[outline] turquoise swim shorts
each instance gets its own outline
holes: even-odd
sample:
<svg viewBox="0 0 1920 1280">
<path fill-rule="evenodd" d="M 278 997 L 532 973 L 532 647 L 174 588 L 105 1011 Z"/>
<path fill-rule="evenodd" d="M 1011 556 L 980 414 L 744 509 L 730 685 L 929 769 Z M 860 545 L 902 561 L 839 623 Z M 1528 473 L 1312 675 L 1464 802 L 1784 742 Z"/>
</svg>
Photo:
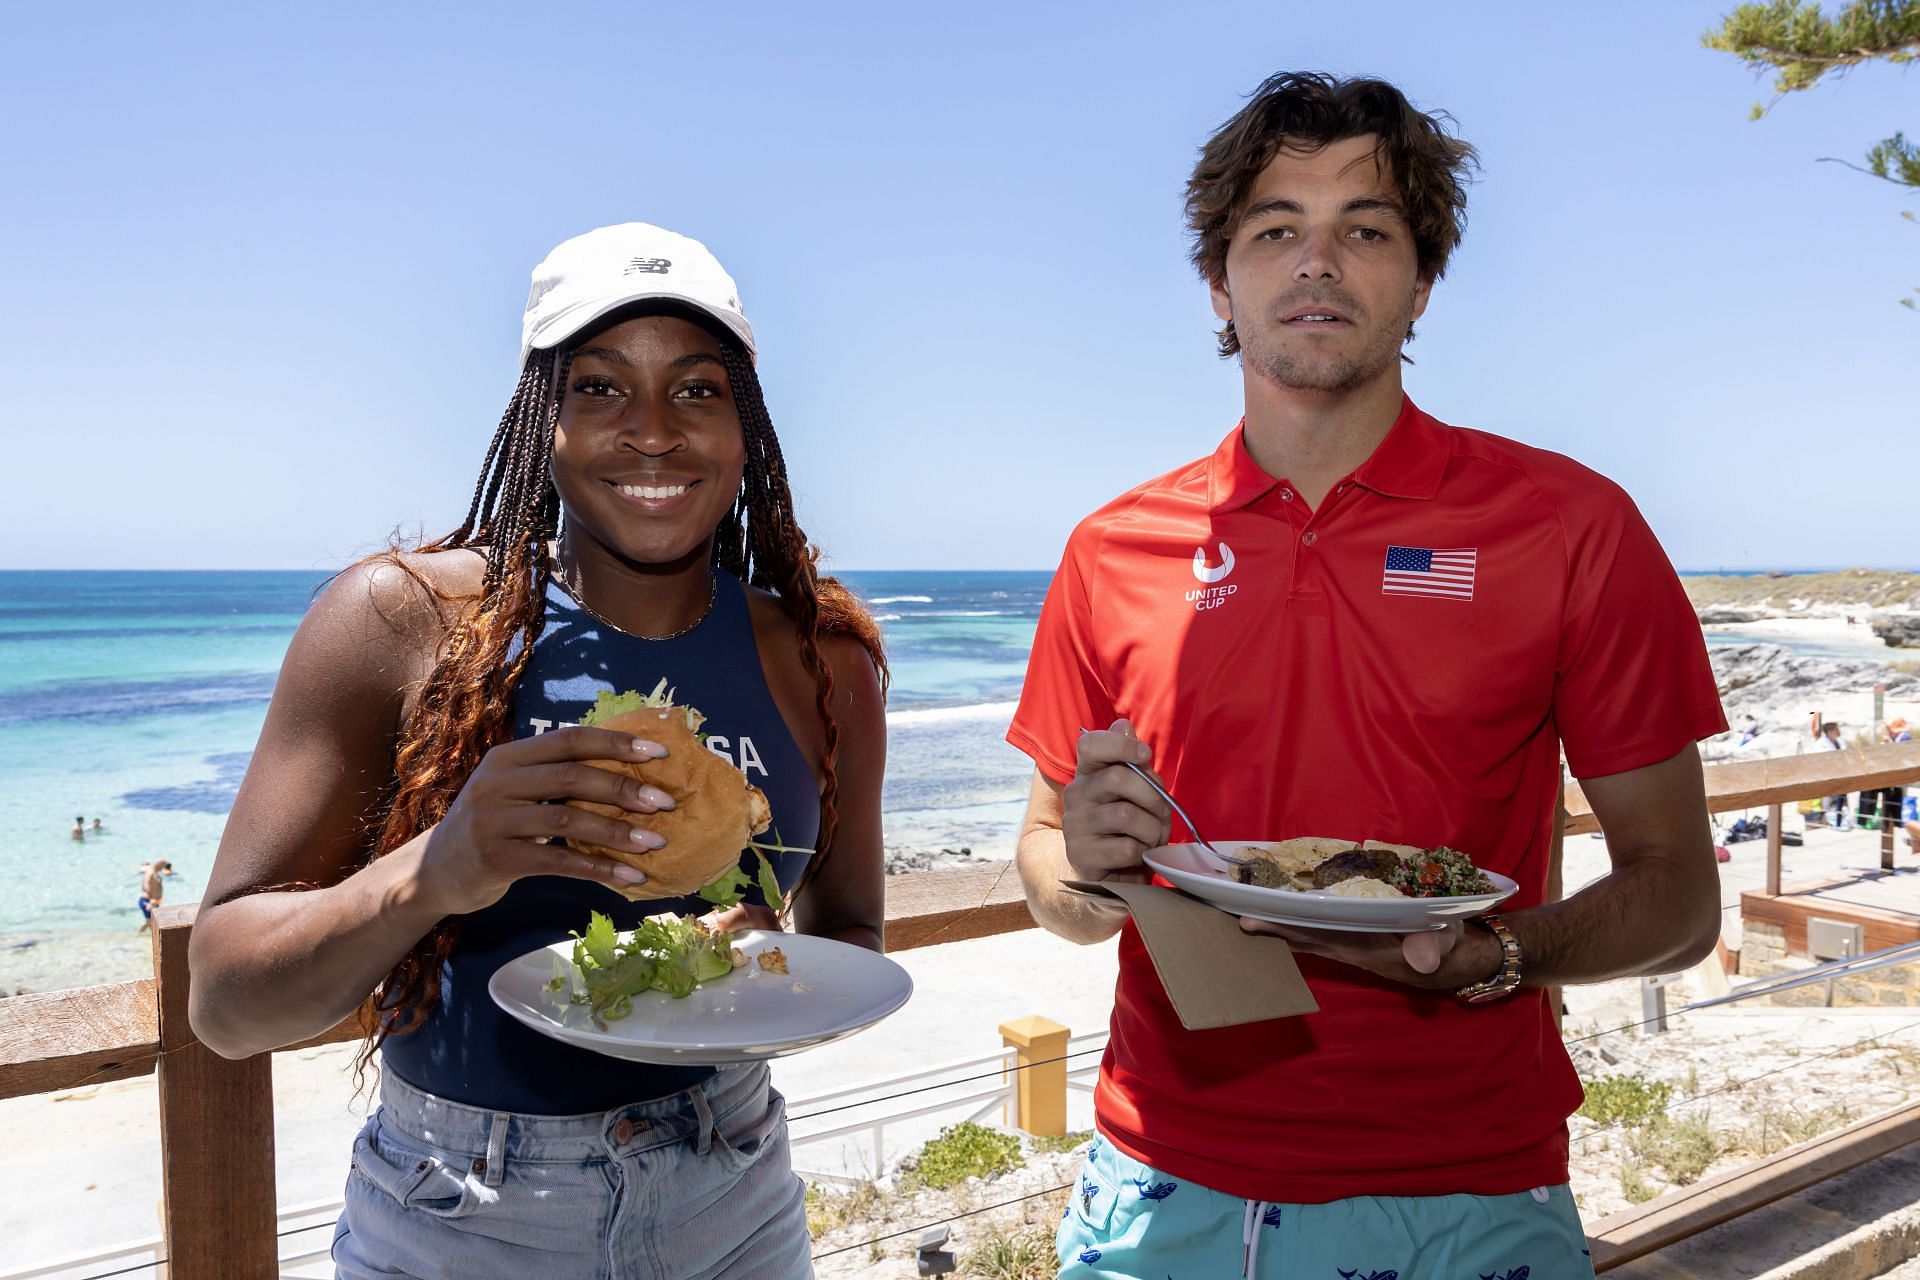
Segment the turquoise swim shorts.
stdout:
<svg viewBox="0 0 1920 1280">
<path fill-rule="evenodd" d="M 1321 1204 L 1279 1204 L 1245 1200 L 1172 1178 L 1119 1152 L 1104 1137 L 1095 1138 L 1056 1236 L 1061 1280 L 1214 1280 L 1230 1276 L 1277 1280 L 1590 1280 L 1594 1273 L 1571 1190 L 1565 1184 L 1502 1196 L 1358 1197 Z"/>
</svg>

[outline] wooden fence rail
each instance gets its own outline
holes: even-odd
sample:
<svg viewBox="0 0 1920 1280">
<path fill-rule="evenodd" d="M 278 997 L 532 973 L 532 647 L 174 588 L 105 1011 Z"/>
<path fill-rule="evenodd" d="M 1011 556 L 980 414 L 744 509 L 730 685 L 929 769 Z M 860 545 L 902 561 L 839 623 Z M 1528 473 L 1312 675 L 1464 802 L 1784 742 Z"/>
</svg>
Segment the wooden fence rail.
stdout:
<svg viewBox="0 0 1920 1280">
<path fill-rule="evenodd" d="M 0 1099 L 158 1073 L 166 1252 L 171 1276 L 193 1280 L 202 1276 L 273 1277 L 276 1270 L 272 1054 L 232 1063 L 198 1044 L 188 1023 L 188 948 L 196 907 L 164 907 L 154 915 L 154 978 L 0 1000 Z M 1011 862 L 986 866 L 903 875 L 889 879 L 885 936 L 889 952 L 982 937 L 1034 927 Z M 1706 771 L 1709 807 L 1720 813 L 1920 780 L 1920 744 L 1901 744 L 1711 766 Z M 1764 1169 L 1752 1177 L 1728 1179 L 1710 1214 L 1700 1214 L 1697 1188 L 1669 1194 L 1615 1225 L 1640 1253 L 1689 1233 L 1763 1203 L 1791 1178 L 1769 1177 Z M 1838 1168 L 1862 1151 L 1878 1154 L 1915 1133 L 1904 1113 L 1899 1121 L 1828 1138 L 1802 1169 Z M 1575 783 L 1564 792 L 1566 833 L 1599 829 Z M 350 1021 L 295 1048 L 357 1038 Z M 1777 868 L 1777 819 L 1768 841 Z M 1629 1256 L 1626 1247 L 1601 1255 L 1611 1262 Z"/>
</svg>

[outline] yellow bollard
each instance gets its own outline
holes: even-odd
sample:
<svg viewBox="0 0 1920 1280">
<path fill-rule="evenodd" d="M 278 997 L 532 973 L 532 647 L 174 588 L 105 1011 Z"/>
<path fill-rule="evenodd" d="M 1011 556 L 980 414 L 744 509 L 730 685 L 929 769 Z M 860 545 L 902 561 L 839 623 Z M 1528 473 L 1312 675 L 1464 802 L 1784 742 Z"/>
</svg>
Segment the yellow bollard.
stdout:
<svg viewBox="0 0 1920 1280">
<path fill-rule="evenodd" d="M 1015 1126 L 1035 1136 L 1063 1135 L 1066 1131 L 1066 1098 L 1067 1064 L 1064 1060 L 1070 1034 L 1068 1028 L 1042 1016 L 1032 1015 L 1003 1024 L 999 1028 L 1005 1044 L 1016 1051 Z"/>
</svg>

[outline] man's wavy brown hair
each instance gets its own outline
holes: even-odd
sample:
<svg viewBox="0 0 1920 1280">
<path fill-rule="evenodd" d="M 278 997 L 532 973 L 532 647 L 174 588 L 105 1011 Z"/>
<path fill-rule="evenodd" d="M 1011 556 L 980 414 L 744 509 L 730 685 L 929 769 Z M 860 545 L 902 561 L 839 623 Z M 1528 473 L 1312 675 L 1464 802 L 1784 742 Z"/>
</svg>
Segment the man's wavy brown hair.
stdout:
<svg viewBox="0 0 1920 1280">
<path fill-rule="evenodd" d="M 1463 233 L 1466 219 L 1466 184 L 1478 162 L 1474 148 L 1445 129 L 1454 122 L 1444 112 L 1422 113 L 1392 84 L 1371 78 L 1340 79 L 1322 72 L 1283 72 L 1268 78 L 1204 145 L 1186 186 L 1185 213 L 1191 240 L 1191 260 L 1211 285 L 1224 281 L 1227 250 L 1258 178 L 1282 147 L 1310 151 L 1353 138 L 1371 135 L 1379 140 L 1373 156 L 1394 181 L 1413 233 L 1420 276 L 1430 281 L 1440 279 Z M 1231 321 L 1218 333 L 1220 355 L 1227 358 L 1240 350 Z"/>
<path fill-rule="evenodd" d="M 571 355 L 540 349 L 532 353 L 489 447 L 466 519 L 456 530 L 417 549 L 421 554 L 468 548 L 486 556 L 479 598 L 449 596 L 425 580 L 397 551 L 381 557 L 410 573 L 453 621 L 398 744 L 390 802 L 373 841 L 375 857 L 394 850 L 441 821 L 486 750 L 512 737 L 509 707 L 541 633 L 552 566 L 546 547 L 557 535 L 561 505 L 549 468 Z M 831 709 L 835 681 L 819 649 L 822 636 L 849 635 L 866 649 L 886 686 L 887 668 L 879 629 L 858 599 L 837 580 L 817 574 L 818 553 L 797 523 L 783 457 L 749 353 L 731 334 L 715 329 L 747 448 L 741 491 L 715 532 L 712 562 L 746 583 L 773 592 L 799 633 L 802 658 L 816 685 L 816 710 L 826 733 L 817 849 L 788 899 L 792 903 L 806 889 L 831 848 L 837 825 L 839 727 Z M 421 1027 L 439 999 L 443 969 L 457 937 L 459 918 L 444 919 L 406 954 L 362 1005 L 359 1022 L 365 1037 L 357 1065 L 364 1068 L 387 1036 Z"/>
</svg>

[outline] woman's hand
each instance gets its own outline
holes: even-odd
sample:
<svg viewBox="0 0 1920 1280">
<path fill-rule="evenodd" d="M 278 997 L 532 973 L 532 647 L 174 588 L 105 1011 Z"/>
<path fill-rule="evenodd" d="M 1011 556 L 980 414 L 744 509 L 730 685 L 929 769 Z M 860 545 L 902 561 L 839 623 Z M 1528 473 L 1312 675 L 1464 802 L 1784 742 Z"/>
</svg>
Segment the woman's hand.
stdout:
<svg viewBox="0 0 1920 1280">
<path fill-rule="evenodd" d="M 495 903 L 514 881 L 531 875 L 555 875 L 588 880 L 619 890 L 645 881 L 645 873 L 620 861 L 571 849 L 560 841 L 569 837 L 600 845 L 643 852 L 660 849 L 666 841 L 654 831 L 557 802 L 573 799 L 609 805 L 639 817 L 675 806 L 670 796 L 648 783 L 584 763 L 591 760 L 647 761 L 667 755 L 660 744 L 599 727 L 570 726 L 497 745 L 486 753 L 443 818 L 428 834 L 416 879 L 416 891 L 439 915 L 468 914 Z"/>
<path fill-rule="evenodd" d="M 739 932 L 749 930 L 780 931 L 782 927 L 778 915 L 767 907 L 742 902 L 724 911 L 710 912 L 699 918 L 712 929 Z"/>
</svg>

